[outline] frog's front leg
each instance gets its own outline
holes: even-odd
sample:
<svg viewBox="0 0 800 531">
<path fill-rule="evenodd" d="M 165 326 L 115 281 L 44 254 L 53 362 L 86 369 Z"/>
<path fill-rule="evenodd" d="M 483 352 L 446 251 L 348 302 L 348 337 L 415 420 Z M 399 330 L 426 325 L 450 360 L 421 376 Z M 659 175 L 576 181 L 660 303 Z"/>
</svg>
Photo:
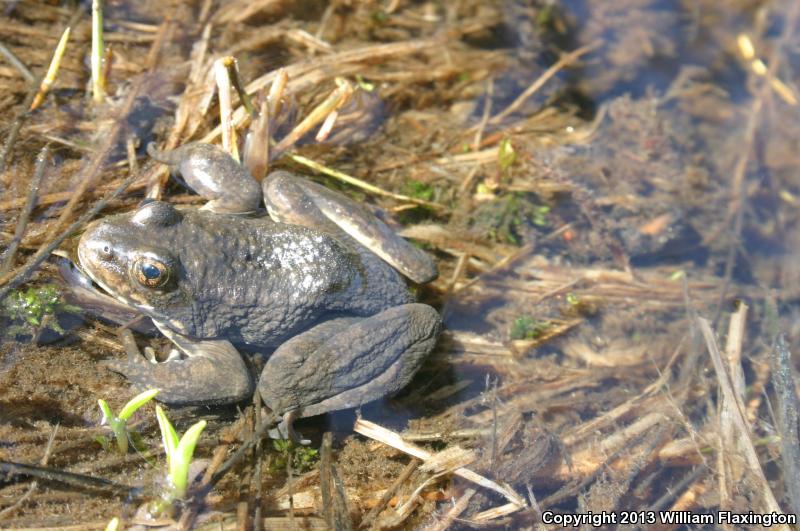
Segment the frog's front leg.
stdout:
<svg viewBox="0 0 800 531">
<path fill-rule="evenodd" d="M 384 396 L 395 394 L 407 384 L 422 364 L 425 356 L 433 349 L 441 327 L 441 318 L 431 306 L 413 303 L 393 307 L 368 318 L 338 318 L 326 321 L 284 343 L 271 355 L 262 372 L 258 387 L 265 404 L 278 414 L 288 414 L 300 418 L 358 406 Z"/>
<path fill-rule="evenodd" d="M 156 388 L 160 390 L 157 400 L 170 405 L 218 405 L 238 402 L 252 395 L 254 388 L 254 384 L 250 372 L 241 355 L 228 340 L 199 340 L 191 339 L 160 327 L 186 357 L 171 355 L 167 361 L 157 362 L 144 358 L 132 340 L 125 342 L 128 358 L 126 362 L 107 362 L 110 369 L 123 375 L 137 386 L 146 389 Z"/>
</svg>

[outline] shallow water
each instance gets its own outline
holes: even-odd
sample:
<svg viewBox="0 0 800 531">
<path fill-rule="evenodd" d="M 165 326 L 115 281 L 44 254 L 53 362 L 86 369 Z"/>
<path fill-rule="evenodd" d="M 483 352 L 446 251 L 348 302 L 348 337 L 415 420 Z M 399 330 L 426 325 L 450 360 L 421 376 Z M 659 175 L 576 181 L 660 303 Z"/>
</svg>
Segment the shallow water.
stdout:
<svg viewBox="0 0 800 531">
<path fill-rule="evenodd" d="M 790 350 L 796 350 L 798 183 L 797 5 L 792 2 L 665 2 L 654 0 L 589 0 L 565 2 L 486 2 L 467 0 L 444 5 L 426 2 L 360 2 L 328 8 L 326 2 L 266 2 L 257 11 L 211 6 L 210 58 L 234 53 L 246 83 L 288 64 L 299 117 L 329 94 L 336 74 L 375 88 L 359 119 L 327 145 L 304 140 L 296 152 L 388 190 L 445 205 L 438 210 L 374 195 L 314 174 L 319 180 L 381 209 L 438 259 L 441 275 L 433 285 L 415 288 L 420 298 L 440 308 L 446 324 L 439 348 L 401 395 L 362 407 L 363 418 L 398 431 L 434 453 L 457 445 L 474 453 L 463 465 L 514 490 L 527 506 L 510 506 L 503 496 L 448 473 L 431 482 L 402 510 L 404 501 L 433 474 L 417 470 L 401 485 L 381 520 L 387 528 L 459 528 L 475 521 L 514 528 L 531 527 L 542 509 L 569 514 L 606 511 L 676 510 L 799 511 L 800 503 L 790 481 L 797 440 L 785 433 L 771 365 L 775 334 L 785 333 Z M 10 243 L 39 148 L 52 141 L 53 155 L 31 224 L 13 264 L 18 268 L 43 244 L 113 124 L 138 78 L 140 96 L 87 195 L 93 201 L 129 174 L 125 138 L 138 137 L 137 164 L 149 173 L 143 147 L 173 135 L 176 106 L 191 102 L 180 140 L 201 138 L 218 124 L 216 99 L 201 113 L 210 85 L 186 63 L 203 27 L 202 12 L 178 4 L 111 3 L 105 25 L 116 55 L 111 70 L 111 103 L 95 108 L 83 97 L 89 32 L 87 15 L 76 29 L 54 92 L 41 110 L 29 116 L 0 183 L 0 246 Z M 24 334 L 0 342 L 0 460 L 40 464 L 48 436 L 59 426 L 47 466 L 150 488 L 162 472 L 134 454 L 122 459 L 99 448 L 97 398 L 107 398 L 115 409 L 134 393 L 125 380 L 103 370 L 101 360 L 124 356 L 109 324 L 56 309 L 66 333 L 45 332 L 36 345 Z M 359 523 L 410 461 L 405 454 L 352 433 L 356 412 L 346 411 L 298 423 L 317 448 L 325 431 L 334 432 L 334 464 L 342 478 L 352 518 Z M 136 503 L 47 480 L 26 494 L 31 481 L 16 477 L 0 484 L 0 527 L 103 525 L 112 515 L 132 515 Z M 0 39 L 36 70 L 43 68 L 70 9 L 23 2 L 7 9 Z M 723 350 L 733 336 L 728 324 L 743 302 L 747 305 L 740 359 L 729 362 L 734 384 L 740 369 L 748 434 L 733 431 L 714 367 L 695 317 L 710 319 Z M 210 420 L 197 455 L 210 458 L 221 432 L 237 418 L 236 408 L 182 408 L 168 411 L 181 432 L 200 417 Z M 250 488 L 228 477 L 201 517 L 236 525 L 236 502 L 257 505 Z M 285 470 L 263 472 L 263 516 L 286 518 Z M 2 126 L 10 127 L 26 88 L 11 67 L 0 71 Z M 296 512 L 313 519 L 324 515 L 315 460 L 309 478 L 298 478 Z M 333 54 L 370 45 L 435 40 L 431 48 L 409 46 L 352 61 Z M 104 212 L 131 210 L 144 195 L 148 183 L 141 179 Z M 137 417 L 146 448 L 160 448 L 151 405 Z M 754 441 L 763 474 L 738 456 L 747 454 L 734 440 Z M 163 197 L 180 203 L 200 204 L 176 184 L 167 184 Z M 37 286 L 58 281 L 54 262 L 47 262 L 31 280 Z M 284 156 L 272 166 L 313 173 Z M 16 325 L 7 312 L 1 326 Z M 251 483 L 252 468 L 238 474 Z M 278 454 L 268 443 L 265 460 Z M 147 53 L 162 38 L 157 55 Z"/>
</svg>

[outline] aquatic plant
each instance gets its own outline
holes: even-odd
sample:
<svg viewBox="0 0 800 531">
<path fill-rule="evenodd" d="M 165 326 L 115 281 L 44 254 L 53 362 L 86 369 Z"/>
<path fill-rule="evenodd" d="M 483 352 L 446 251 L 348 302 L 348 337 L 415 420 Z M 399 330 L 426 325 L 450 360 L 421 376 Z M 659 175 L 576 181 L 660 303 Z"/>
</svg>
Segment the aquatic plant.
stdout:
<svg viewBox="0 0 800 531">
<path fill-rule="evenodd" d="M 431 201 L 434 196 L 434 189 L 430 185 L 414 179 L 410 179 L 404 184 L 403 193 L 411 197 L 427 201 Z"/>
<path fill-rule="evenodd" d="M 415 179 L 409 179 L 404 184 L 402 190 L 402 194 L 414 199 L 430 203 L 435 198 L 435 190 L 431 185 Z M 397 213 L 398 220 L 404 224 L 410 224 L 419 223 L 434 216 L 435 214 L 435 209 L 423 204 L 416 204 L 415 208 L 405 209 Z"/>
<path fill-rule="evenodd" d="M 127 454 L 129 435 L 127 429 L 127 422 L 136 411 L 152 399 L 159 393 L 159 389 L 151 389 L 135 396 L 125 404 L 118 415 L 114 415 L 107 402 L 102 399 L 98 399 L 98 404 L 103 414 L 104 421 L 107 422 L 115 437 L 119 453 L 123 454 Z M 104 442 L 100 440 L 101 444 Z"/>
<path fill-rule="evenodd" d="M 272 441 L 273 448 L 277 451 L 277 455 L 272 462 L 270 467 L 273 472 L 278 472 L 286 469 L 287 464 L 290 464 L 296 472 L 301 473 L 310 470 L 317 461 L 319 457 L 319 453 L 317 449 L 302 445 L 298 445 L 287 439 L 276 439 Z"/>
<path fill-rule="evenodd" d="M 514 320 L 509 333 L 509 337 L 513 340 L 534 339 L 541 336 L 551 325 L 550 321 L 536 319 L 531 316 L 521 316 Z"/>
<path fill-rule="evenodd" d="M 534 194 L 522 193 L 514 193 L 503 196 L 499 196 L 478 206 L 471 216 L 471 225 L 483 232 L 485 236 L 494 241 L 516 245 L 521 245 L 524 241 L 526 232 L 533 228 L 543 228 L 550 225 L 550 206 L 538 203 L 538 199 Z"/>
</svg>

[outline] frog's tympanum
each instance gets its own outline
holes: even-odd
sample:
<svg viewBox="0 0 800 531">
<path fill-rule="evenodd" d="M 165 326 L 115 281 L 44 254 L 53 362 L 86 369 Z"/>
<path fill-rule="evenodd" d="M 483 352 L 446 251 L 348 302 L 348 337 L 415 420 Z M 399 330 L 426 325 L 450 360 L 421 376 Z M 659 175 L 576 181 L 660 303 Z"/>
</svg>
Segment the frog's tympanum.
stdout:
<svg viewBox="0 0 800 531">
<path fill-rule="evenodd" d="M 269 354 L 257 385 L 262 399 L 274 412 L 295 418 L 358 406 L 404 388 L 434 346 L 441 326 L 440 315 L 430 306 L 414 303 L 398 271 L 420 284 L 436 278 L 436 266 L 424 252 L 405 241 L 361 205 L 322 186 L 285 172 L 273 172 L 259 185 L 246 170 L 221 149 L 207 144 L 189 144 L 168 153 L 149 149 L 152 157 L 167 164 L 209 202 L 201 209 L 179 209 L 161 200 L 141 204 L 135 212 L 107 217 L 90 224 L 79 242 L 78 253 L 81 266 L 98 285 L 122 302 L 148 315 L 175 347 L 166 362 L 131 354 L 127 362 L 112 364 L 112 368 L 140 386 L 161 389 L 159 400 L 176 405 L 222 404 L 239 401 L 251 395 L 255 387 L 247 362 L 236 349 Z M 258 216 L 262 200 L 270 217 Z"/>
</svg>

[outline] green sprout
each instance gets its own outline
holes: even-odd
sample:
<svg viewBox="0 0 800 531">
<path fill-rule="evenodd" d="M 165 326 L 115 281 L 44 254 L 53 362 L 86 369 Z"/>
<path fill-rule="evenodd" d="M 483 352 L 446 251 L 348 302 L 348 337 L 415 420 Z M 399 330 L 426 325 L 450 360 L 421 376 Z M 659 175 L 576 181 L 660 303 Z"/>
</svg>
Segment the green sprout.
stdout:
<svg viewBox="0 0 800 531">
<path fill-rule="evenodd" d="M 206 421 L 200 421 L 191 426 L 180 438 L 161 407 L 157 405 L 156 412 L 167 459 L 169 490 L 165 493 L 164 500 L 170 504 L 174 501 L 185 497 L 187 493 L 189 468 L 196 445 L 202 432 L 207 425 Z"/>
<path fill-rule="evenodd" d="M 362 89 L 368 92 L 371 92 L 375 90 L 375 84 L 367 81 L 360 74 L 356 74 L 355 78 L 358 86 Z"/>
<path fill-rule="evenodd" d="M 33 335 L 43 326 L 51 329 L 60 334 L 65 333 L 55 317 L 56 313 L 78 313 L 81 309 L 63 301 L 61 294 L 55 285 L 46 285 L 38 287 L 29 287 L 26 291 L 18 290 L 12 291 L 2 302 L 0 309 L 0 317 L 5 317 L 16 323 L 6 328 L 4 333 L 8 337 L 28 334 Z"/>
<path fill-rule="evenodd" d="M 670 277 L 668 277 L 670 281 L 676 281 L 681 280 L 686 276 L 684 270 L 677 270 L 668 276 Z"/>
<path fill-rule="evenodd" d="M 540 337 L 551 325 L 550 321 L 542 320 L 538 320 L 530 316 L 523 316 L 514 320 L 509 333 L 510 340 L 531 340 Z"/>
<path fill-rule="evenodd" d="M 127 430 L 127 422 L 137 410 L 155 397 L 160 391 L 156 389 L 151 389 L 137 395 L 125 404 L 118 415 L 114 415 L 107 402 L 102 399 L 98 399 L 98 404 L 103 414 L 105 420 L 111 429 L 117 442 L 117 448 L 120 454 L 126 454 L 128 449 L 128 442 L 129 438 Z M 100 440 L 102 445 L 104 440 Z"/>
<path fill-rule="evenodd" d="M 105 531 L 118 531 L 120 523 L 120 519 L 117 517 L 113 517 L 108 523 L 105 529 Z"/>
</svg>

